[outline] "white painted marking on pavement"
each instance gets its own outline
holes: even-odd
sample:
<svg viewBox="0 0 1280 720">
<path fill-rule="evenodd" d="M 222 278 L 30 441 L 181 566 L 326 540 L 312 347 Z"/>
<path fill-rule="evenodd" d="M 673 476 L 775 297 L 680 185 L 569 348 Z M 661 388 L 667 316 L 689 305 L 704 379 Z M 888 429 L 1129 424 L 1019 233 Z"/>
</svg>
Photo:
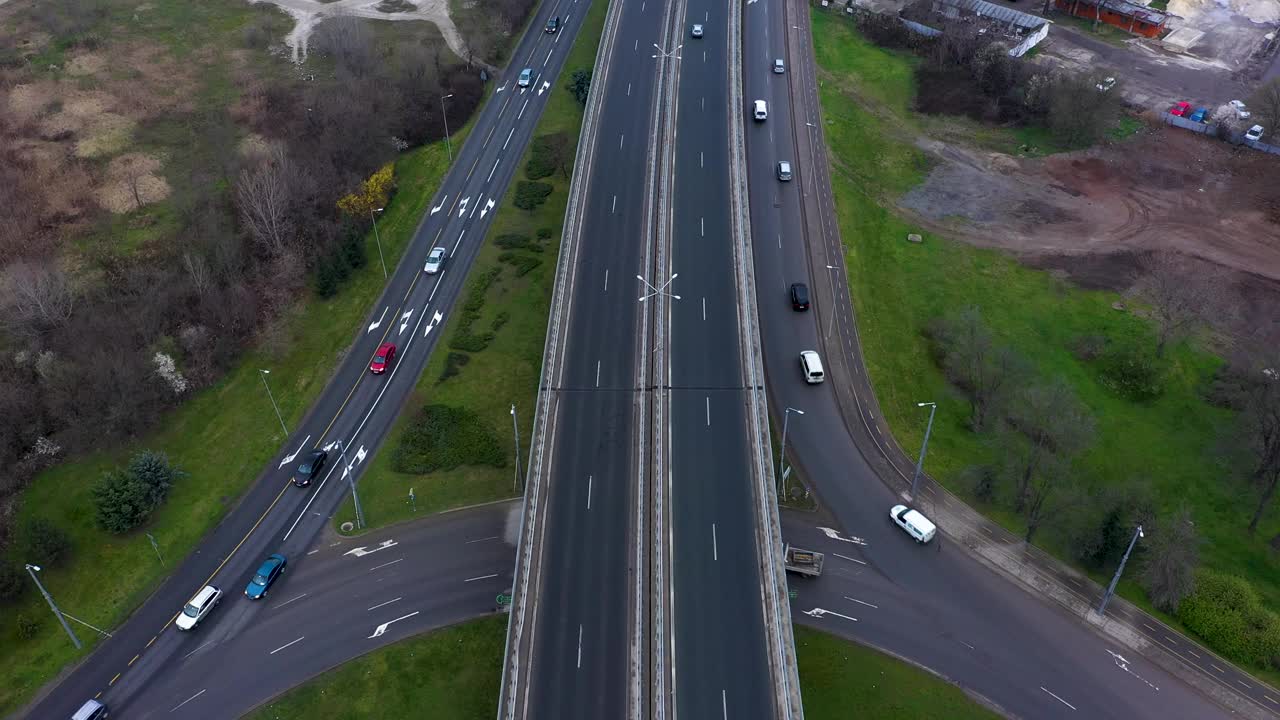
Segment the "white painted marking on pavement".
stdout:
<svg viewBox="0 0 1280 720">
<path fill-rule="evenodd" d="M 449 195 L 445 195 L 445 196 L 441 198 L 441 204 L 432 208 L 429 215 L 433 215 L 442 210 Z"/>
<path fill-rule="evenodd" d="M 830 615 L 851 621 L 858 622 L 857 618 L 852 617 L 831 611 L 821 608 L 814 608 L 804 612 L 805 614 L 815 618 L 821 618 L 827 615 Z"/>
<path fill-rule="evenodd" d="M 396 546 L 398 542 L 392 539 L 379 542 L 379 546 L 371 550 L 366 550 L 366 546 L 361 546 L 348 551 L 343 555 L 353 555 L 357 558 Z"/>
<path fill-rule="evenodd" d="M 468 219 L 471 219 L 474 215 L 477 209 L 481 206 L 481 202 L 477 202 L 477 203 L 472 209 L 469 215 L 468 214 Z"/>
<path fill-rule="evenodd" d="M 601 361 L 598 360 L 597 365 L 597 369 L 595 381 L 595 386 L 598 388 L 600 385 Z"/>
<path fill-rule="evenodd" d="M 486 181 L 487 182 L 491 181 L 502 158 L 498 158 L 495 163 Z"/>
<path fill-rule="evenodd" d="M 500 536 L 491 536 L 483 538 L 467 541 L 463 544 L 471 544 L 488 541 L 492 540 L 499 539 Z"/>
<path fill-rule="evenodd" d="M 1074 711 L 1077 708 L 1042 686 L 1040 686 L 1040 689 L 1056 699 L 1060 702 L 1068 707 Z"/>
<path fill-rule="evenodd" d="M 402 334 L 409 324 L 409 320 L 413 314 L 414 310 L 410 309 L 402 314 L 402 320 L 398 334 L 398 335 Z"/>
<path fill-rule="evenodd" d="M 306 445 L 309 440 L 310 436 L 309 434 L 300 444 L 298 450 L 291 454 L 284 457 L 277 469 L 282 468 L 287 464 L 292 462 Z"/>
<path fill-rule="evenodd" d="M 380 326 L 380 325 L 390 307 L 384 306 L 384 309 L 378 321 L 372 323 L 368 326 L 367 333 L 372 331 Z"/>
<path fill-rule="evenodd" d="M 280 647 L 272 651 L 268 654 L 273 655 L 303 640 L 306 636 L 302 636 Z"/>
<path fill-rule="evenodd" d="M 609 272 L 607 268 L 604 277 L 604 292 L 607 293 L 608 289 L 608 282 Z"/>
<path fill-rule="evenodd" d="M 857 537 L 845 538 L 840 536 L 839 532 L 834 529 L 823 527 L 816 528 L 829 538 L 846 542 L 865 546 L 866 542 L 862 539 Z"/>
<path fill-rule="evenodd" d="M 587 505 L 587 509 L 590 510 L 591 506 L 591 502 L 593 482 L 593 476 L 589 474 L 588 481 L 588 490 Z"/>
<path fill-rule="evenodd" d="M 713 561 L 714 560 L 718 561 L 718 546 L 716 528 L 716 524 L 712 522 L 713 557 Z"/>
<path fill-rule="evenodd" d="M 728 720 L 727 709 L 727 700 L 726 691 L 722 688 L 722 716 L 724 720 Z"/>
<path fill-rule="evenodd" d="M 398 559 L 385 563 L 375 566 L 369 569 L 370 572 L 401 562 L 404 558 L 403 557 Z"/>
<path fill-rule="evenodd" d="M 705 295 L 702 299 L 702 318 L 705 323 L 706 320 L 706 300 Z"/>
<path fill-rule="evenodd" d="M 497 577 L 497 573 L 492 574 L 470 578 L 464 581 L 468 583 L 470 582 L 488 579 L 492 578 Z"/>
<path fill-rule="evenodd" d="M 709 396 L 705 397 L 706 403 L 706 425 L 709 426 L 710 424 L 710 415 L 709 400 Z"/>
<path fill-rule="evenodd" d="M 390 625 L 394 623 L 417 615 L 421 611 L 417 611 L 400 617 L 378 626 L 372 635 L 367 638 L 368 639 L 376 638 L 384 634 Z"/>
<path fill-rule="evenodd" d="M 195 653 L 211 644 L 214 641 L 209 641 L 204 643 L 195 649 L 183 656 L 184 660 L 188 658 Z"/>
<path fill-rule="evenodd" d="M 870 607 L 874 609 L 878 609 L 878 606 L 849 596 L 844 596 L 844 599 L 857 603 Z"/>
<path fill-rule="evenodd" d="M 207 689 L 203 689 L 197 693 L 173 708 L 170 712 L 175 712 L 182 707 L 193 700 L 197 698 L 205 693 Z"/>
<path fill-rule="evenodd" d="M 517 119 L 522 119 L 523 113 L 527 107 L 528 100 L 527 98 L 522 106 Z"/>
<path fill-rule="evenodd" d="M 616 201 L 617 197 L 616 194 L 612 196 L 611 213 L 612 214 L 616 213 Z"/>
<path fill-rule="evenodd" d="M 582 648 L 583 627 L 580 623 L 578 643 L 577 658 L 577 666 L 580 670 L 581 666 Z"/>
<path fill-rule="evenodd" d="M 376 609 L 380 608 L 398 601 L 402 599 L 402 597 L 398 597 L 396 598 L 379 604 L 374 606 L 367 609 L 367 611 L 372 611 Z"/>
<path fill-rule="evenodd" d="M 842 559 L 857 563 L 863 565 L 867 565 L 867 563 L 863 561 L 850 557 L 836 553 L 833 553 L 834 556 Z"/>
<path fill-rule="evenodd" d="M 434 315 L 432 320 L 424 331 L 424 338 L 440 323 L 443 318 L 442 312 L 441 314 L 438 310 Z"/>
<path fill-rule="evenodd" d="M 273 609 L 278 609 L 293 602 L 302 598 L 308 595 L 308 593 L 304 593 L 300 595 L 290 599 L 273 607 Z"/>
<path fill-rule="evenodd" d="M 487 213 L 493 209 L 495 205 L 495 200 L 491 199 L 486 202 L 485 207 L 480 213 L 482 220 Z"/>
</svg>

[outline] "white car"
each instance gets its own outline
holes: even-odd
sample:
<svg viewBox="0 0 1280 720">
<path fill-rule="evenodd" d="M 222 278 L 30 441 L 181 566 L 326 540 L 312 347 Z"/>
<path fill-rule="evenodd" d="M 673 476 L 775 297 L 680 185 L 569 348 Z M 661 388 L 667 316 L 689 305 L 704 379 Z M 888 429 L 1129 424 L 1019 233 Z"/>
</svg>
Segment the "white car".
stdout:
<svg viewBox="0 0 1280 720">
<path fill-rule="evenodd" d="M 778 58 L 773 61 L 772 72 L 775 74 L 783 74 L 785 71 L 785 65 L 783 59 Z"/>
<path fill-rule="evenodd" d="M 1115 84 L 1117 80 L 1113 77 L 1106 77 L 1096 84 L 1097 91 L 1104 92 L 1109 91 Z"/>
<path fill-rule="evenodd" d="M 529 87 L 532 80 L 532 68 L 524 68 L 521 72 L 518 78 L 518 82 L 517 83 L 519 87 Z"/>
<path fill-rule="evenodd" d="M 219 588 L 210 585 L 203 588 L 192 598 L 177 617 L 174 624 L 179 630 L 186 631 L 194 629 L 212 610 L 220 601 L 222 597 L 222 592 Z"/>
<path fill-rule="evenodd" d="M 1245 139 L 1251 141 L 1259 141 L 1264 132 L 1264 128 L 1259 125 L 1253 125 L 1245 134 Z"/>
<path fill-rule="evenodd" d="M 767 105 L 765 100 L 755 100 L 753 108 L 753 116 L 756 121 L 763 121 L 767 119 Z"/>
<path fill-rule="evenodd" d="M 936 526 L 921 513 L 904 505 L 896 505 L 890 509 L 890 519 L 920 544 L 928 543 L 936 533 Z"/>
<path fill-rule="evenodd" d="M 446 250 L 442 247 L 437 246 L 431 250 L 424 266 L 424 272 L 428 274 L 437 274 L 441 269 L 446 257 Z"/>
<path fill-rule="evenodd" d="M 704 33 L 703 26 L 702 24 L 693 24 L 691 28 L 691 36 L 695 38 L 702 38 Z"/>
<path fill-rule="evenodd" d="M 1251 117 L 1251 112 L 1247 110 L 1246 105 L 1243 101 L 1237 100 L 1231 100 L 1228 104 L 1235 112 L 1238 119 L 1245 120 Z"/>
</svg>

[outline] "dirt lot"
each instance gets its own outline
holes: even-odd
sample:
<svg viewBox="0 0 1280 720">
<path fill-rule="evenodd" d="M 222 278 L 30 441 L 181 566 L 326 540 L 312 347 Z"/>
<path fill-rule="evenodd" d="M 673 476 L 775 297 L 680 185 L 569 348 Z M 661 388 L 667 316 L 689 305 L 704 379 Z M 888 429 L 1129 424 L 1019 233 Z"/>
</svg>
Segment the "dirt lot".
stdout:
<svg viewBox="0 0 1280 720">
<path fill-rule="evenodd" d="M 1066 270 L 1078 283 L 1121 290 L 1132 282 L 1134 252 L 1164 247 L 1235 270 L 1250 308 L 1245 319 L 1251 326 L 1270 325 L 1268 335 L 1280 332 L 1274 327 L 1280 302 L 1280 158 L 1226 144 L 1172 128 L 1154 127 L 1123 143 L 1034 159 L 1024 159 L 923 139 L 917 142 L 937 162 L 924 183 L 900 198 L 902 209 L 926 226 L 972 243 L 1013 251 L 1030 264 Z"/>
</svg>

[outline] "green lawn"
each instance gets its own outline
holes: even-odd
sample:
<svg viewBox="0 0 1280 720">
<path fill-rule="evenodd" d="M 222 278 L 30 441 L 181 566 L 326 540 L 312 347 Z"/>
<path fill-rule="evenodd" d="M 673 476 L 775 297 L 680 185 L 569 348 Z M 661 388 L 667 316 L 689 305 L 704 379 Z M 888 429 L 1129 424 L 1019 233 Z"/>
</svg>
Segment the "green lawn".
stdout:
<svg viewBox="0 0 1280 720">
<path fill-rule="evenodd" d="M 908 232 L 922 232 L 887 209 L 896 197 L 921 181 L 928 165 L 901 130 L 918 126 L 907 109 L 912 90 L 911 58 L 872 46 L 844 20 L 814 11 L 815 48 L 820 65 L 824 119 L 833 166 L 833 189 L 866 362 L 885 416 L 903 448 L 919 448 L 927 416 L 915 403 L 934 399 L 941 402 L 930 443 L 927 471 L 1015 533 L 1024 530 L 1021 520 L 1001 507 L 982 506 L 956 478 L 961 469 L 993 459 L 993 450 L 967 428 L 967 400 L 950 386 L 931 358 L 922 331 L 934 317 L 975 304 L 1001 339 L 1031 361 L 1039 378 L 1064 378 L 1097 418 L 1096 442 L 1081 462 L 1081 482 L 1114 483 L 1140 478 L 1149 481 L 1162 508 L 1169 511 L 1185 500 L 1192 504 L 1195 522 L 1206 541 L 1202 549 L 1203 564 L 1249 578 L 1270 607 L 1280 606 L 1280 563 L 1265 541 L 1280 531 L 1280 512 L 1270 511 L 1254 539 L 1244 533 L 1255 495 L 1216 464 L 1214 442 L 1231 415 L 1202 401 L 1198 390 L 1221 361 L 1192 346 L 1171 349 L 1163 396 L 1144 405 L 1114 395 L 1099 382 L 1096 371 L 1069 351 L 1074 338 L 1087 333 L 1104 335 L 1118 343 L 1151 343 L 1152 331 L 1146 321 L 1112 308 L 1116 294 L 1084 291 L 1042 272 L 1025 268 L 1006 255 L 926 234 L 923 245 L 904 242 Z M 1065 557 L 1062 538 L 1049 528 L 1036 539 L 1052 552 Z M 1143 603 L 1138 586 L 1128 582 L 1120 587 L 1125 596 Z"/>
<path fill-rule="evenodd" d="M 521 491 L 514 484 L 514 442 L 509 408 L 515 403 L 522 437 L 529 435 L 541 368 L 549 305 L 552 293 L 569 180 L 558 172 L 542 180 L 556 187 L 546 202 L 531 213 L 513 206 L 514 184 L 523 179 L 527 151 L 511 188 L 505 196 L 472 269 L 463 300 L 479 278 L 499 273 L 483 294 L 484 303 L 472 327 L 478 331 L 493 327 L 495 319 L 504 318 L 489 345 L 479 352 L 462 352 L 458 346 L 462 300 L 445 322 L 445 342 L 438 346 L 383 449 L 376 455 L 360 480 L 360 497 L 367 528 L 374 528 L 412 517 L 409 490 L 415 493 L 417 515 L 518 495 Z M 392 458 L 419 409 L 427 403 L 464 408 L 484 421 L 504 450 L 505 466 L 468 465 L 424 474 L 397 472 Z M 571 153 L 575 149 L 584 109 L 564 87 L 574 70 L 592 68 L 608 6 L 603 0 L 595 1 L 583 19 L 578 37 L 533 136 L 565 131 L 572 138 Z M 534 238 L 539 230 L 550 231 L 550 239 L 542 243 L 542 252 L 520 253 L 541 262 L 521 277 L 513 265 L 498 259 L 507 251 L 494 245 L 494 238 L 514 232 Z M 464 355 L 468 358 L 452 377 L 441 379 L 452 356 Z M 354 518 L 354 508 L 349 500 L 334 516 L 335 526 Z"/>
<path fill-rule="evenodd" d="M 75 545 L 69 566 L 44 572 L 44 582 L 65 611 L 107 630 L 121 622 L 228 511 L 280 447 L 283 437 L 256 370 L 271 369 L 271 387 L 287 425 L 294 427 L 328 381 L 384 283 L 372 235 L 365 247 L 370 261 L 353 274 L 336 297 L 326 301 L 311 299 L 295 307 L 274 341 L 247 353 L 242 363 L 215 386 L 200 392 L 167 416 L 158 432 L 138 441 L 61 464 L 39 476 L 23 496 L 18 525 L 30 517 L 45 517 L 70 533 Z M 16 606 L 6 607 L 0 637 L 0 713 L 11 712 L 63 666 L 84 655 L 74 650 L 36 592 L 30 592 Z M 142 530 L 116 537 L 96 529 L 89 489 L 107 468 L 125 464 L 132 453 L 144 448 L 162 451 L 190 475 L 175 485 L 168 500 Z M 399 191 L 378 223 L 389 267 L 395 265 L 448 166 L 444 146 L 433 145 L 407 153 L 396 163 Z M 12 618 L 20 614 L 37 619 L 43 627 L 33 639 L 20 640 Z M 170 566 L 160 567 L 144 532 L 153 534 Z M 79 627 L 80 638 L 89 641 L 93 633 Z"/>
<path fill-rule="evenodd" d="M 429 718 L 433 720 L 491 720 L 497 711 L 502 659 L 508 616 L 503 614 L 417 636 L 365 655 L 279 697 L 246 716 L 246 720 L 344 720 L 408 718 Z"/>
<path fill-rule="evenodd" d="M 795 626 L 794 631 L 801 689 L 805 716 L 809 720 L 844 720 L 851 717 L 902 720 L 997 720 L 1000 716 L 978 704 L 957 687 L 930 673 L 869 648 L 810 628 Z"/>
</svg>

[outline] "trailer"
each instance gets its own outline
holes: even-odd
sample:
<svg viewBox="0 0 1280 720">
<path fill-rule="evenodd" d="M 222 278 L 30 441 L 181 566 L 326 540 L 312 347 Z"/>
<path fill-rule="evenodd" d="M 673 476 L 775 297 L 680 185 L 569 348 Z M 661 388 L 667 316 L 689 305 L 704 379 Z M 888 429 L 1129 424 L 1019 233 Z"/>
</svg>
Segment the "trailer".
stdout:
<svg viewBox="0 0 1280 720">
<path fill-rule="evenodd" d="M 817 578 L 821 574 L 824 560 L 824 553 L 796 548 L 787 544 L 784 551 L 784 567 L 786 571 Z"/>
</svg>

